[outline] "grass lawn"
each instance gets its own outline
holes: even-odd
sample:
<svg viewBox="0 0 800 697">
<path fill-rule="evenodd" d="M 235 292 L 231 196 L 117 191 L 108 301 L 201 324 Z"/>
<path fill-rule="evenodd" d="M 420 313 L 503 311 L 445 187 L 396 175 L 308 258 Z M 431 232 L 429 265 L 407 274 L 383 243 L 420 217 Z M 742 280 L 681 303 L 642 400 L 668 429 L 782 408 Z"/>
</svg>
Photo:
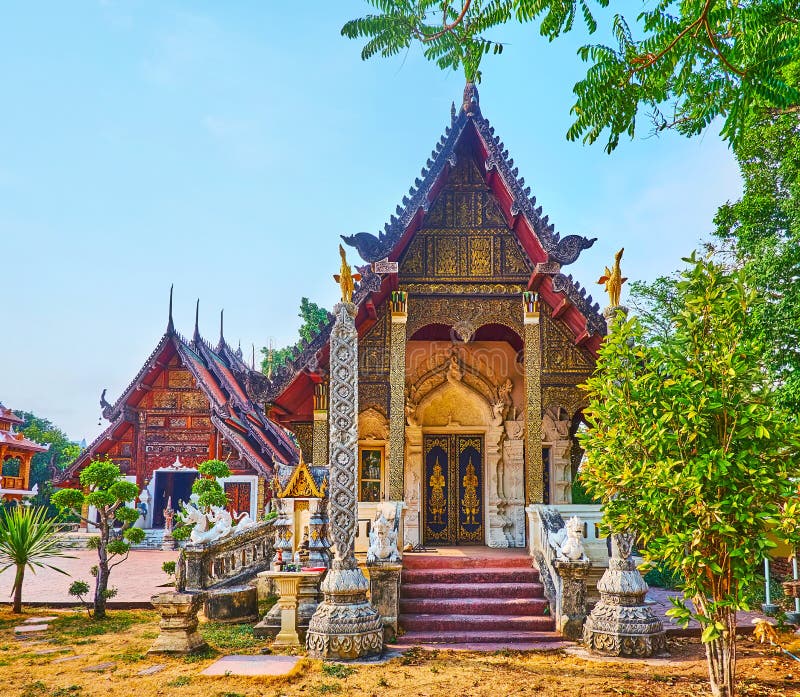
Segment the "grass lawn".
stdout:
<svg viewBox="0 0 800 697">
<path fill-rule="evenodd" d="M 250 626 L 207 623 L 200 628 L 212 648 L 201 655 L 185 657 L 148 656 L 146 652 L 157 635 L 157 614 L 149 611 L 112 611 L 104 622 L 89 621 L 85 613 L 27 610 L 25 616 L 13 616 L 5 605 L 0 610 L 0 694 L 4 697 L 86 697 L 90 696 L 145 697 L 152 695 L 174 695 L 178 697 L 226 697 L 346 695 L 374 697 L 396 696 L 501 697 L 512 695 L 551 696 L 636 695 L 644 697 L 700 696 L 707 694 L 705 658 L 697 640 L 672 640 L 670 661 L 649 662 L 623 661 L 614 662 L 589 659 L 561 651 L 541 653 L 497 652 L 492 654 L 412 650 L 379 666 L 352 666 L 304 659 L 293 677 L 281 679 L 200 676 L 200 671 L 224 653 L 256 654 L 269 643 L 254 638 Z M 800 664 L 743 638 L 740 642 L 739 675 L 743 697 L 800 695 Z M 28 616 L 58 615 L 48 632 L 33 643 L 16 640 L 12 629 Z M 163 671 L 147 676 L 138 676 L 139 671 L 157 664 L 167 665 Z M 82 670 L 103 663 L 115 664 L 99 674 Z"/>
</svg>

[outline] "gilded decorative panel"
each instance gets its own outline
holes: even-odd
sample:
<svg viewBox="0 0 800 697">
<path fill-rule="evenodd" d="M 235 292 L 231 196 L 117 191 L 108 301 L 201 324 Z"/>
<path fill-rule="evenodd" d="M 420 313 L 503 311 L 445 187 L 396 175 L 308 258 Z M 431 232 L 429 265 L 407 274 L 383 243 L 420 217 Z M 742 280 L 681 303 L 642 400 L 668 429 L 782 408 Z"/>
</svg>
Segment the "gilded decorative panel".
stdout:
<svg viewBox="0 0 800 697">
<path fill-rule="evenodd" d="M 388 379 L 381 382 L 372 382 L 366 381 L 359 379 L 359 409 L 364 410 L 369 408 L 373 408 L 387 416 L 389 412 L 389 388 Z"/>
<path fill-rule="evenodd" d="M 195 386 L 194 379 L 188 370 L 177 370 L 171 369 L 168 374 L 168 381 L 169 387 L 182 388 Z"/>
<path fill-rule="evenodd" d="M 313 454 L 313 424 L 310 422 L 300 422 L 292 424 L 292 429 L 296 437 L 302 453 L 305 462 L 312 462 Z"/>
<path fill-rule="evenodd" d="M 389 314 L 384 303 L 381 309 L 381 313 L 378 320 L 359 341 L 359 377 L 381 377 L 388 376 L 389 368 Z"/>
<path fill-rule="evenodd" d="M 482 280 L 488 282 L 519 283 L 528 279 L 532 270 L 532 266 L 514 234 L 509 228 L 497 203 L 472 159 L 464 156 L 450 176 L 448 182 L 432 205 L 421 228 L 410 245 L 400 263 L 400 276 L 403 281 L 436 283 L 436 281 L 459 282 Z M 446 288 L 427 292 L 447 292 Z"/>
<path fill-rule="evenodd" d="M 590 375 L 594 368 L 594 361 L 586 352 L 575 344 L 570 330 L 557 319 L 552 319 L 549 308 L 544 307 L 542 313 L 543 370 L 547 373 L 578 373 L 584 376 Z"/>
<path fill-rule="evenodd" d="M 427 296 L 414 299 L 409 305 L 409 314 L 407 328 L 407 336 L 411 337 L 419 329 L 430 324 L 443 324 L 452 326 L 461 321 L 468 320 L 477 327 L 487 324 L 503 324 L 523 336 L 521 302 L 519 296 L 484 298 L 443 297 Z"/>
</svg>

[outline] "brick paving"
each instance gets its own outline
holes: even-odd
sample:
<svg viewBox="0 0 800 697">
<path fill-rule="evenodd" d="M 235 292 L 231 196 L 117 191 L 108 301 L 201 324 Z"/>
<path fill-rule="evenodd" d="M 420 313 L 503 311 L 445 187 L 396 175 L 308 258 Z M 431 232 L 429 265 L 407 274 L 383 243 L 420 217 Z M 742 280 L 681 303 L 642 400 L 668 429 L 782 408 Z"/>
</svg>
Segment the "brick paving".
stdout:
<svg viewBox="0 0 800 697">
<path fill-rule="evenodd" d="M 144 550 L 132 550 L 127 560 L 111 571 L 110 586 L 118 588 L 118 595 L 107 603 L 110 608 L 150 607 L 150 596 L 165 589 L 159 588 L 170 581 L 161 568 L 163 562 L 177 560 L 178 551 Z M 52 559 L 53 564 L 66 572 L 67 576 L 46 568 L 37 570 L 36 574 L 26 571 L 23 593 L 23 605 L 76 606 L 77 600 L 66 592 L 73 580 L 84 580 L 94 589 L 94 579 L 90 573 L 90 568 L 98 563 L 96 550 L 67 550 L 75 559 Z M 0 573 L 0 598 L 10 597 L 14 577 L 13 569 Z"/>
</svg>

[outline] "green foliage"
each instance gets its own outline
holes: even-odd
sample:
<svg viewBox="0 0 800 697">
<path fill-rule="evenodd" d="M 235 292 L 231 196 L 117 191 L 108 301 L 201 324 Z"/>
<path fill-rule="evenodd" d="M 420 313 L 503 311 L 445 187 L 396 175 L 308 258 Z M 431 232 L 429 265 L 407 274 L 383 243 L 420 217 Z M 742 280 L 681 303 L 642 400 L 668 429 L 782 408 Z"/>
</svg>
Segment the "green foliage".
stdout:
<svg viewBox="0 0 800 697">
<path fill-rule="evenodd" d="M 129 611 L 117 610 L 103 618 L 96 618 L 92 621 L 87 620 L 86 616 L 81 613 L 59 614 L 58 618 L 50 623 L 51 629 L 55 634 L 55 638 L 60 642 L 71 643 L 77 638 L 120 633 L 134 625 L 152 622 L 157 616 L 151 611 Z"/>
<path fill-rule="evenodd" d="M 652 587 L 657 587 L 672 590 L 679 588 L 682 581 L 681 576 L 676 572 L 665 567 L 661 564 L 655 564 L 651 569 L 644 574 L 644 578 L 648 585 Z"/>
<path fill-rule="evenodd" d="M 97 524 L 99 532 L 92 546 L 97 550 L 99 561 L 94 600 L 94 618 L 99 619 L 105 618 L 105 602 L 115 591 L 107 589 L 111 569 L 126 560 L 132 545 L 143 541 L 145 534 L 142 529 L 132 527 L 138 518 L 138 511 L 124 504 L 135 499 L 139 488 L 133 483 L 125 480 L 117 464 L 107 458 L 93 460 L 80 472 L 79 479 L 83 489 L 62 489 L 54 494 L 50 501 L 62 511 L 69 511 L 88 524 Z M 91 521 L 83 516 L 82 510 L 85 503 L 97 509 L 98 521 Z M 115 527 L 121 522 L 121 527 Z"/>
<path fill-rule="evenodd" d="M 176 572 L 176 561 L 172 560 L 173 561 L 166 561 L 162 563 L 162 571 L 169 576 L 174 576 Z"/>
<path fill-rule="evenodd" d="M 595 504 L 599 502 L 587 492 L 586 488 L 580 478 L 576 476 L 573 480 L 571 488 L 572 490 L 572 495 L 571 502 L 574 504 Z"/>
<path fill-rule="evenodd" d="M 207 477 L 224 478 L 229 477 L 231 473 L 227 463 L 224 462 L 217 459 L 212 459 L 200 463 L 197 467 L 198 472 L 202 475 Z"/>
<path fill-rule="evenodd" d="M 184 686 L 189 685 L 191 681 L 190 677 L 185 675 L 181 675 L 170 681 L 165 684 L 169 687 L 180 687 Z"/>
<path fill-rule="evenodd" d="M 331 663 L 327 662 L 322 664 L 322 670 L 325 675 L 341 679 L 345 679 L 357 671 L 354 667 L 338 663 Z"/>
<path fill-rule="evenodd" d="M 742 270 L 727 273 L 720 264 L 692 255 L 676 286 L 676 313 L 672 318 L 673 334 L 659 345 L 646 344 L 640 321 L 619 315 L 600 353 L 597 371 L 586 383 L 591 403 L 585 413 L 590 429 L 577 435 L 587 454 L 580 473 L 589 493 L 603 500 L 605 526 L 613 532 L 633 531 L 639 540 L 644 558 L 681 577 L 685 598 L 692 599 L 694 611 L 681 600 L 668 613 L 682 623 L 696 618 L 703 627 L 703 642 L 720 642 L 729 650 L 734 634 L 736 608 L 747 609 L 747 590 L 758 576 L 762 560 L 774 545 L 766 535 L 784 526 L 792 544 L 798 540 L 789 518 L 798 497 L 796 481 L 800 475 L 800 428 L 794 415 L 779 407 L 762 360 L 765 349 L 762 336 L 750 330 L 761 302 Z M 731 665 L 720 658 L 724 651 L 708 648 L 712 682 L 732 673 Z"/>
<path fill-rule="evenodd" d="M 65 553 L 58 545 L 57 540 L 59 530 L 57 522 L 48 516 L 45 507 L 30 507 L 17 505 L 13 507 L 4 509 L 0 513 L 0 573 L 12 567 L 15 567 L 15 579 L 12 587 L 13 603 L 13 611 L 17 613 L 21 612 L 22 590 L 26 568 L 35 573 L 37 568 L 48 568 L 66 575 L 64 571 L 55 566 L 44 561 L 51 558 L 75 558 Z"/>
<path fill-rule="evenodd" d="M 631 306 L 643 328 L 644 338 L 648 343 L 657 344 L 669 341 L 674 329 L 672 319 L 677 313 L 677 275 L 657 277 L 651 284 L 640 281 L 633 281 L 629 289 Z"/>
<path fill-rule="evenodd" d="M 194 526 L 193 524 L 191 525 L 186 525 L 177 527 L 173 529 L 172 534 L 174 540 L 180 541 L 184 541 L 188 539 Z"/>
<path fill-rule="evenodd" d="M 634 28 L 624 16 L 615 13 L 609 23 L 615 45 L 586 45 L 579 49 L 580 60 L 590 63 L 585 77 L 573 87 L 577 100 L 571 111 L 575 119 L 566 137 L 591 143 L 607 133 L 606 151 L 616 148 L 622 135 L 634 136 L 639 111 L 647 110 L 656 130 L 672 127 L 689 136 L 703 131 L 717 117 L 725 118 L 722 135 L 735 144 L 744 137 L 748 115 L 765 109 L 790 110 L 800 105 L 800 91 L 783 77 L 781 70 L 800 48 L 799 0 L 755 0 L 749 3 L 717 2 L 710 0 L 664 0 L 636 15 Z M 361 53 L 363 59 L 394 56 L 419 43 L 426 58 L 444 70 L 461 69 L 468 81 L 480 81 L 480 65 L 484 55 L 503 53 L 503 44 L 496 38 L 501 27 L 509 22 L 538 23 L 539 33 L 551 40 L 573 29 L 578 16 L 590 35 L 598 26 L 594 11 L 608 6 L 610 0 L 464 0 L 454 5 L 434 0 L 367 0 L 378 12 L 347 22 L 341 30 L 344 37 L 366 40 Z"/>
<path fill-rule="evenodd" d="M 273 349 L 266 347 L 261 348 L 262 358 L 261 369 L 264 374 L 269 375 L 276 369 L 282 366 L 296 354 L 299 350 L 298 346 L 301 341 L 311 342 L 321 329 L 328 322 L 329 316 L 327 310 L 310 301 L 307 297 L 302 297 L 298 315 L 302 321 L 299 330 L 299 340 L 297 345 Z"/>
<path fill-rule="evenodd" d="M 201 633 L 204 639 L 215 648 L 223 651 L 230 650 L 241 650 L 263 645 L 263 641 L 256 638 L 253 633 L 253 627 L 248 624 L 229 624 L 209 622 L 202 626 Z"/>
<path fill-rule="evenodd" d="M 84 600 L 84 597 L 88 595 L 90 591 L 90 588 L 88 583 L 82 580 L 76 580 L 68 587 L 68 594 L 77 598 L 85 608 L 89 617 L 92 618 L 92 614 L 91 605 Z"/>
<path fill-rule="evenodd" d="M 796 114 L 750 118 L 745 135 L 736 153 L 745 187 L 741 200 L 721 206 L 716 217 L 716 236 L 732 253 L 734 263 L 745 267 L 754 281 L 765 293 L 766 301 L 759 309 L 754 331 L 761 333 L 768 348 L 767 363 L 778 386 L 781 404 L 795 412 L 800 411 L 800 284 L 797 280 L 800 263 L 800 141 L 797 130 L 798 119 Z M 796 86 L 800 85 L 800 59 L 783 69 L 788 82 Z"/>
<path fill-rule="evenodd" d="M 90 589 L 89 584 L 84 581 L 80 580 L 75 580 L 70 586 L 68 590 L 69 595 L 71 595 L 80 598 L 83 596 L 88 594 Z"/>
</svg>

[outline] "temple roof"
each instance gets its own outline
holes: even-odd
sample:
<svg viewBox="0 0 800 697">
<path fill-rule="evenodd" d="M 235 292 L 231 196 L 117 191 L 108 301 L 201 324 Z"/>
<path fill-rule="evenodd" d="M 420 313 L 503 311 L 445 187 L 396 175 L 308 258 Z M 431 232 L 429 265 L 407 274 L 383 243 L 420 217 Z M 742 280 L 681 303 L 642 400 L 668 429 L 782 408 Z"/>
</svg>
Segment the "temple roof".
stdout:
<svg viewBox="0 0 800 697">
<path fill-rule="evenodd" d="M 6 431 L 0 430 L 0 445 L 7 448 L 7 456 L 9 451 L 32 452 L 45 452 L 49 450 L 50 444 L 44 445 L 35 442 L 27 438 L 24 434 L 11 431 Z"/>
<path fill-rule="evenodd" d="M 4 421 L 9 422 L 15 424 L 21 424 L 25 421 L 13 412 L 1 403 L 0 404 L 0 421 Z"/>
<path fill-rule="evenodd" d="M 460 110 L 452 113 L 450 126 L 446 128 L 414 184 L 378 236 L 364 232 L 342 237 L 368 264 L 357 269 L 363 276 L 352 297 L 363 317 L 363 305 L 371 301 L 371 296 L 387 290 L 388 277 L 374 274 L 371 263 L 385 258 L 398 262 L 416 232 L 422 226 L 427 212 L 444 186 L 458 159 L 457 151 L 461 143 L 471 138 L 472 148 L 482 162 L 481 172 L 498 201 L 509 226 L 534 264 L 534 272 L 528 284 L 569 324 L 575 341 L 595 353 L 608 329 L 600 307 L 572 276 L 562 273 L 562 267 L 574 262 L 583 250 L 592 246 L 595 240 L 577 235 L 560 236 L 525 183 L 504 145 L 481 112 L 477 88 L 468 82 Z M 314 373 L 325 367 L 327 360 L 327 346 L 333 324 L 332 316 L 311 342 L 303 341 L 286 364 L 275 369 L 271 379 L 254 377 L 252 383 L 258 398 L 270 402 L 278 398 L 301 373 Z"/>
<path fill-rule="evenodd" d="M 254 371 L 242 361 L 240 353 L 232 350 L 222 335 L 216 347 L 200 336 L 196 320 L 194 337 L 191 341 L 175 331 L 170 303 L 170 315 L 167 330 L 138 373 L 114 404 L 107 402 L 103 391 L 100 401 L 104 417 L 111 423 L 59 477 L 59 481 L 66 481 L 94 456 L 104 441 L 117 437 L 132 420 L 130 407 L 135 407 L 145 393 L 140 386 L 150 384 L 163 368 L 162 356 L 168 352 L 177 354 L 209 401 L 212 423 L 251 466 L 261 475 L 272 477 L 276 465 L 295 465 L 299 460 L 299 452 L 293 440 L 284 429 L 267 418 L 262 409 L 248 394 L 247 384 Z"/>
</svg>

